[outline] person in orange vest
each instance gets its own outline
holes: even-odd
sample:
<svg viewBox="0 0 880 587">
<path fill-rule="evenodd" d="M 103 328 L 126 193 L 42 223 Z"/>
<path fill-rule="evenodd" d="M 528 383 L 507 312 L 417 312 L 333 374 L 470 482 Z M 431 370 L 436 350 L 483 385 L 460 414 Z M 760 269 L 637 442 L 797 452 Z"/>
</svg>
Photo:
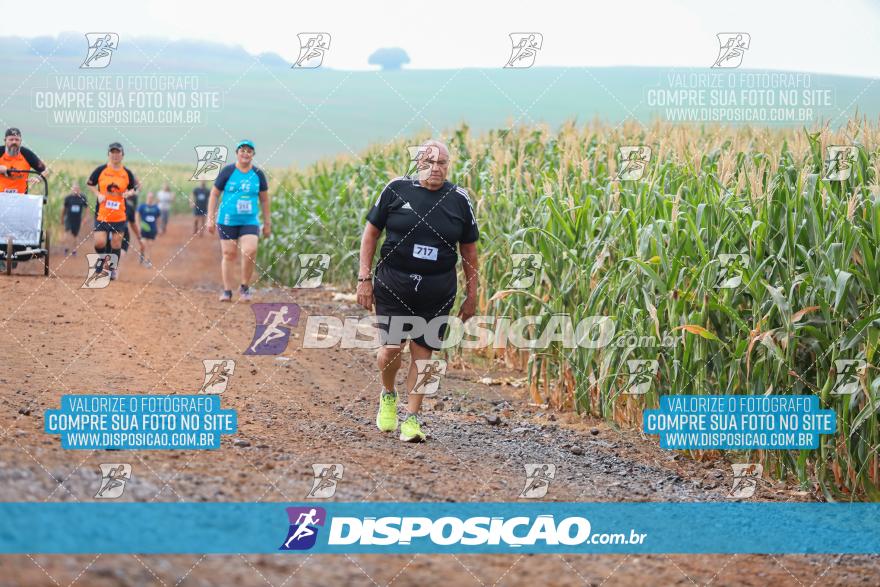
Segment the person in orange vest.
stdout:
<svg viewBox="0 0 880 587">
<path fill-rule="evenodd" d="M 120 143 L 114 142 L 108 146 L 108 162 L 96 168 L 89 177 L 87 184 L 97 198 L 97 215 L 95 224 L 94 239 L 95 252 L 104 254 L 108 239 L 110 242 L 110 252 L 120 258 L 123 236 L 127 225 L 126 197 L 136 194 L 138 187 L 138 182 L 131 170 L 123 165 L 124 150 Z M 117 266 L 111 273 L 111 279 L 116 279 L 119 264 L 117 260 Z M 132 227 L 140 240 L 140 234 L 136 222 Z"/>
<path fill-rule="evenodd" d="M 33 151 L 21 145 L 21 131 L 14 127 L 6 130 L 4 144 L 0 149 L 0 192 L 26 194 L 27 190 L 29 177 L 27 173 L 14 173 L 18 171 L 26 171 L 33 170 L 43 174 L 47 171 L 47 167 Z"/>
</svg>

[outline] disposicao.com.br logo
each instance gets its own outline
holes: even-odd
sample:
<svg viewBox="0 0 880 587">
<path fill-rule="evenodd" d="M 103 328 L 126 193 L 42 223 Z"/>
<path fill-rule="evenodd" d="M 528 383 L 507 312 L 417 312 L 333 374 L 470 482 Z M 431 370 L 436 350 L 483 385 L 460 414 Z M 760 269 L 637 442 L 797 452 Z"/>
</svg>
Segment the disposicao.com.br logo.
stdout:
<svg viewBox="0 0 880 587">
<path fill-rule="evenodd" d="M 392 552 L 401 546 L 407 550 L 434 551 L 452 550 L 466 553 L 468 547 L 532 547 L 537 549 L 591 545 L 643 545 L 647 534 L 629 528 L 627 532 L 611 533 L 593 533 L 590 522 L 582 516 L 558 516 L 550 514 L 502 516 L 459 516 L 447 515 L 438 517 L 416 516 L 331 516 L 322 508 L 292 507 L 286 509 L 291 524 L 282 550 L 305 550 L 317 545 L 317 550 L 333 551 L 343 546 L 348 553 L 363 547 L 382 547 L 381 552 Z M 318 538 L 318 525 L 329 526 L 325 541 Z"/>
</svg>

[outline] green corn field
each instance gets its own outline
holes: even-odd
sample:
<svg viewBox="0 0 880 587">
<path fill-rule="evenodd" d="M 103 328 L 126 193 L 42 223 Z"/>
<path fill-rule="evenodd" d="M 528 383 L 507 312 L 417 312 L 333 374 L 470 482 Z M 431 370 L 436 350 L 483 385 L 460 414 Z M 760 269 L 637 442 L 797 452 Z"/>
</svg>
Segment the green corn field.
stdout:
<svg viewBox="0 0 880 587">
<path fill-rule="evenodd" d="M 880 202 L 877 124 L 855 119 L 839 129 L 768 129 L 626 124 L 621 126 L 568 124 L 555 133 L 545 128 L 517 128 L 475 136 L 464 126 L 445 137 L 453 158 L 449 179 L 470 190 L 480 225 L 480 314 L 512 317 L 568 315 L 576 322 L 587 316 L 607 316 L 615 326 L 614 343 L 598 348 L 563 349 L 556 343 L 543 350 L 468 351 L 473 359 L 502 361 L 525 372 L 531 401 L 602 417 L 617 426 L 640 427 L 642 409 L 657 406 L 660 394 L 814 394 L 838 415 L 838 430 L 813 451 L 764 451 L 731 457 L 758 459 L 773 477 L 799 480 L 804 489 L 822 491 L 829 500 L 880 499 L 880 376 L 875 365 L 880 323 Z M 298 270 L 296 253 L 327 253 L 332 259 L 324 279 L 353 288 L 363 217 L 388 179 L 404 174 L 409 165 L 409 146 L 418 144 L 426 135 L 367 150 L 361 157 L 350 157 L 272 176 L 274 234 L 260 250 L 259 266 L 278 282 L 292 285 Z M 538 280 L 529 289 L 511 289 L 512 254 L 540 253 L 543 263 Z M 640 180 L 618 180 L 621 145 L 646 145 L 653 151 Z M 646 395 L 623 395 L 630 360 L 657 361 L 658 370 Z M 829 179 L 826 149 L 829 145 L 855 145 L 859 151 L 846 180 Z M 838 360 L 864 361 L 858 372 L 858 390 L 848 395 L 832 394 Z M 741 259 L 739 285 L 718 288 L 723 257 Z"/>
</svg>

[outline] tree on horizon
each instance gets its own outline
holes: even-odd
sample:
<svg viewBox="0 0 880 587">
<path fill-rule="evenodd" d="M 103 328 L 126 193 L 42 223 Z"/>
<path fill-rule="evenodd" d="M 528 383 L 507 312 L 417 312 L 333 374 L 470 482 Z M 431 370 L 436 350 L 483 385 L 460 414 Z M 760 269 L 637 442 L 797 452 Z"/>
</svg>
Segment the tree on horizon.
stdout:
<svg viewBox="0 0 880 587">
<path fill-rule="evenodd" d="M 384 71 L 395 70 L 400 70 L 402 66 L 409 63 L 410 59 L 406 51 L 398 47 L 391 48 L 382 48 L 378 49 L 369 56 L 368 63 L 371 65 L 379 65 Z"/>
</svg>

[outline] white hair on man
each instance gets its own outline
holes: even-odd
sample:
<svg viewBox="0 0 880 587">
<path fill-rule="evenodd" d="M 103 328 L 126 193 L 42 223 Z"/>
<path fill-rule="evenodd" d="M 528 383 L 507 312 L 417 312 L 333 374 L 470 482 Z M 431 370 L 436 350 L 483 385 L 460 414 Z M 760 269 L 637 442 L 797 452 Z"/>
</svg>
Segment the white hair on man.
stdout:
<svg viewBox="0 0 880 587">
<path fill-rule="evenodd" d="M 438 140 L 434 139 L 428 139 L 420 146 L 419 153 L 430 153 L 430 147 L 435 147 L 439 150 L 440 154 L 446 153 L 447 157 L 451 154 L 450 153 L 446 145 L 442 142 Z"/>
</svg>

